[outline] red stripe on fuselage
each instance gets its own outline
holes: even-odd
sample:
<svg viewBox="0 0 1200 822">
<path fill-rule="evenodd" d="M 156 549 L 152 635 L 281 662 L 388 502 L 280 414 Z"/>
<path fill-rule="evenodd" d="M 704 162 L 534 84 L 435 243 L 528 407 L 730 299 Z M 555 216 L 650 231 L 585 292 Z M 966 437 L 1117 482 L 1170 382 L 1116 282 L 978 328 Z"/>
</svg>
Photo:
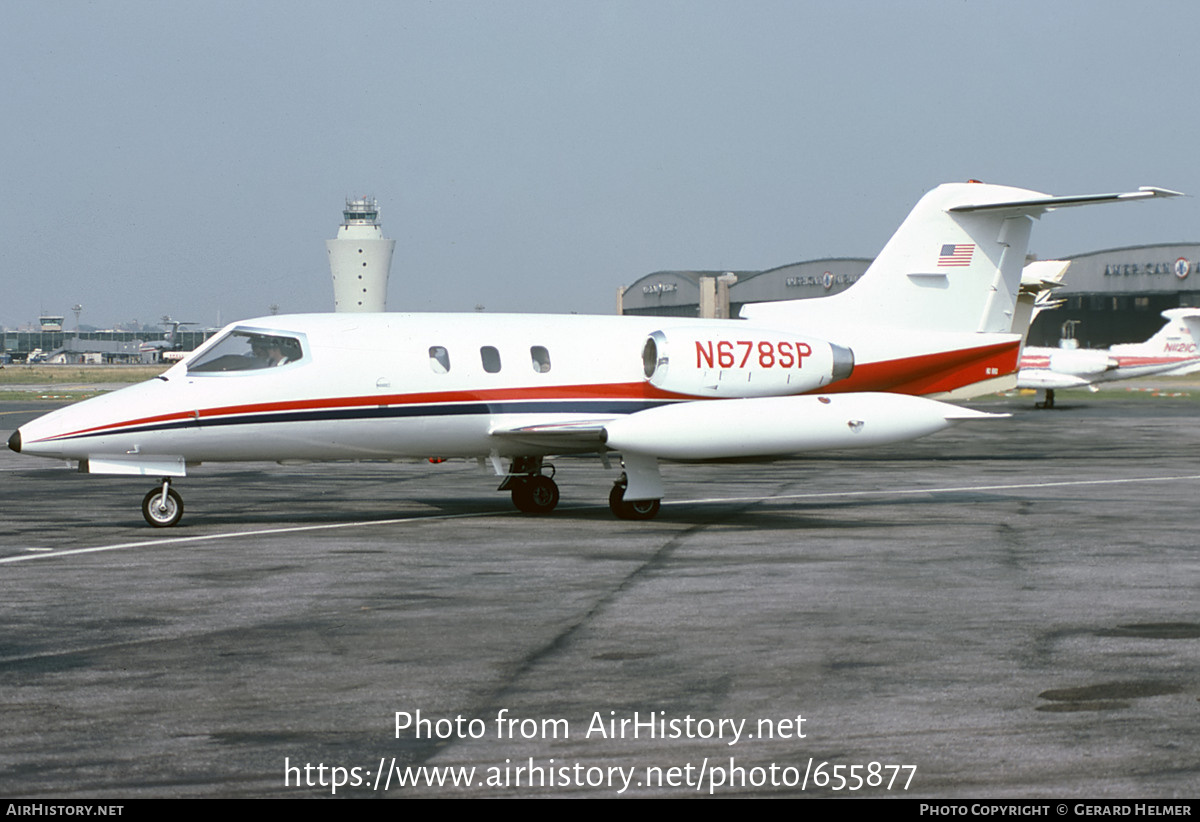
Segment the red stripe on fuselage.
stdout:
<svg viewBox="0 0 1200 822">
<path fill-rule="evenodd" d="M 1193 357 L 1149 356 L 1131 356 L 1114 356 L 1119 367 L 1155 366 L 1160 365 L 1182 365 L 1192 362 L 1200 362 L 1200 358 Z"/>
<path fill-rule="evenodd" d="M 915 395 L 926 395 L 947 392 L 1017 372 L 1020 342 L 1014 341 L 975 348 L 941 352 L 902 359 L 868 363 L 856 366 L 851 376 L 815 393 L 837 393 L 877 391 Z"/>
<path fill-rule="evenodd" d="M 1110 358 L 1116 361 L 1118 367 L 1124 368 L 1129 367 L 1167 365 L 1182 365 L 1192 362 L 1200 362 L 1200 358 L 1187 356 L 1154 356 L 1132 355 L 1110 355 Z M 1020 358 L 1020 367 L 1025 369 L 1040 368 L 1049 368 L 1052 358 L 1048 355 L 1025 355 Z M 1081 349 L 1063 349 L 1069 351 Z"/>
</svg>

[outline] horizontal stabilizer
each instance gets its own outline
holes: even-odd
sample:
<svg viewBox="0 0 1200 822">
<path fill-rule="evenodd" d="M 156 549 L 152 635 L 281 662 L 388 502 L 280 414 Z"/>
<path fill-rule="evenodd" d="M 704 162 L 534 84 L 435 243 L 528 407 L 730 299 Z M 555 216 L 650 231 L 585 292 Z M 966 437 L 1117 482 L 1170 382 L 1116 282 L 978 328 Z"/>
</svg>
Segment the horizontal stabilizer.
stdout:
<svg viewBox="0 0 1200 822">
<path fill-rule="evenodd" d="M 1062 287 L 1064 275 L 1071 265 L 1071 261 L 1055 260 L 1040 260 L 1027 263 L 1022 271 L 1021 284 L 1021 292 L 1026 293 L 1038 293 Z"/>
<path fill-rule="evenodd" d="M 1162 197 L 1186 196 L 1181 192 L 1150 186 L 1144 186 L 1133 192 L 1087 195 L 1049 196 L 1044 197 L 983 204 L 965 204 L 951 207 L 947 210 L 954 213 L 1002 212 L 1035 216 L 1046 211 L 1059 208 Z"/>
</svg>

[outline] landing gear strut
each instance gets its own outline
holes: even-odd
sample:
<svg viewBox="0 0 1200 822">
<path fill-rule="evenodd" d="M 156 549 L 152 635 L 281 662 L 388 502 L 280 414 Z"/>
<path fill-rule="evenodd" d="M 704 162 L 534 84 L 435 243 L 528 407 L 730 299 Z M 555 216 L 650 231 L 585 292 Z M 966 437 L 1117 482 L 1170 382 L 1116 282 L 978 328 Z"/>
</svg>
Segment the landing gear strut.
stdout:
<svg viewBox="0 0 1200 822">
<path fill-rule="evenodd" d="M 628 483 L 627 476 L 623 473 L 620 479 L 614 483 L 609 496 L 609 507 L 618 518 L 630 520 L 646 520 L 653 519 L 659 512 L 662 502 L 658 499 L 630 501 L 625 501 L 624 496 Z"/>
<path fill-rule="evenodd" d="M 145 519 L 151 526 L 159 528 L 171 527 L 178 523 L 182 516 L 184 508 L 182 498 L 175 490 L 170 487 L 170 479 L 164 478 L 161 487 L 153 489 L 147 493 L 142 502 L 142 512 Z"/>
<path fill-rule="evenodd" d="M 1055 407 L 1055 389 L 1045 389 L 1045 395 L 1044 402 L 1040 403 L 1035 403 L 1035 407 L 1046 409 L 1051 409 Z"/>
<path fill-rule="evenodd" d="M 543 466 L 541 457 L 519 457 L 514 459 L 508 475 L 497 490 L 510 490 L 513 503 L 518 510 L 530 514 L 547 514 L 557 506 L 559 499 L 559 490 L 552 477 L 554 469 L 551 465 L 551 477 L 541 473 Z"/>
</svg>

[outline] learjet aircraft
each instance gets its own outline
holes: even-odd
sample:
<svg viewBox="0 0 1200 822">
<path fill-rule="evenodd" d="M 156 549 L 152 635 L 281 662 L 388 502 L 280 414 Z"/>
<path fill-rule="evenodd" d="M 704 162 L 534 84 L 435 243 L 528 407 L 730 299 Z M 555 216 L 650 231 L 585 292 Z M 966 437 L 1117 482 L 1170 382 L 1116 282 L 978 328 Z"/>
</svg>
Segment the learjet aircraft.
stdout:
<svg viewBox="0 0 1200 822">
<path fill-rule="evenodd" d="M 827 298 L 747 305 L 735 321 L 656 317 L 390 313 L 271 316 L 234 323 L 153 380 L 54 411 L 22 426 L 8 441 L 14 452 L 75 461 L 82 472 L 158 478 L 142 504 L 144 519 L 157 528 L 178 523 L 184 502 L 171 483 L 201 462 L 435 458 L 468 457 L 491 466 L 519 510 L 547 514 L 560 500 L 548 456 L 595 453 L 605 460 L 619 454 L 623 470 L 611 489 L 608 505 L 622 519 L 648 519 L 656 515 L 665 492 L 658 461 L 759 459 L 825 449 L 866 448 L 924 436 L 958 422 L 1000 417 L 946 403 L 1013 387 L 1023 329 L 1016 331 L 1020 282 L 1033 220 L 1054 209 L 1176 195 L 1157 187 L 1116 194 L 1061 196 L 976 182 L 940 185 L 923 197 L 854 287 Z"/>
</svg>

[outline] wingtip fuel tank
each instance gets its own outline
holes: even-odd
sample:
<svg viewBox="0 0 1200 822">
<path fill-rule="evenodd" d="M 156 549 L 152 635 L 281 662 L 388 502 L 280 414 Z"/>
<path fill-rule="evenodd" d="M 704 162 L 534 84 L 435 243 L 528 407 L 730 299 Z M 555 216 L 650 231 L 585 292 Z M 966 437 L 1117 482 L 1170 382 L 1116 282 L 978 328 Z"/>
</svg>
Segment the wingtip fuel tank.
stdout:
<svg viewBox="0 0 1200 822">
<path fill-rule="evenodd" d="M 934 433 L 961 421 L 1002 417 L 916 396 L 876 392 L 755 398 L 681 403 L 645 410 L 611 422 L 606 427 L 609 448 L 683 461 L 694 460 L 748 458 L 823 450 L 877 446 L 912 439 Z"/>
</svg>

